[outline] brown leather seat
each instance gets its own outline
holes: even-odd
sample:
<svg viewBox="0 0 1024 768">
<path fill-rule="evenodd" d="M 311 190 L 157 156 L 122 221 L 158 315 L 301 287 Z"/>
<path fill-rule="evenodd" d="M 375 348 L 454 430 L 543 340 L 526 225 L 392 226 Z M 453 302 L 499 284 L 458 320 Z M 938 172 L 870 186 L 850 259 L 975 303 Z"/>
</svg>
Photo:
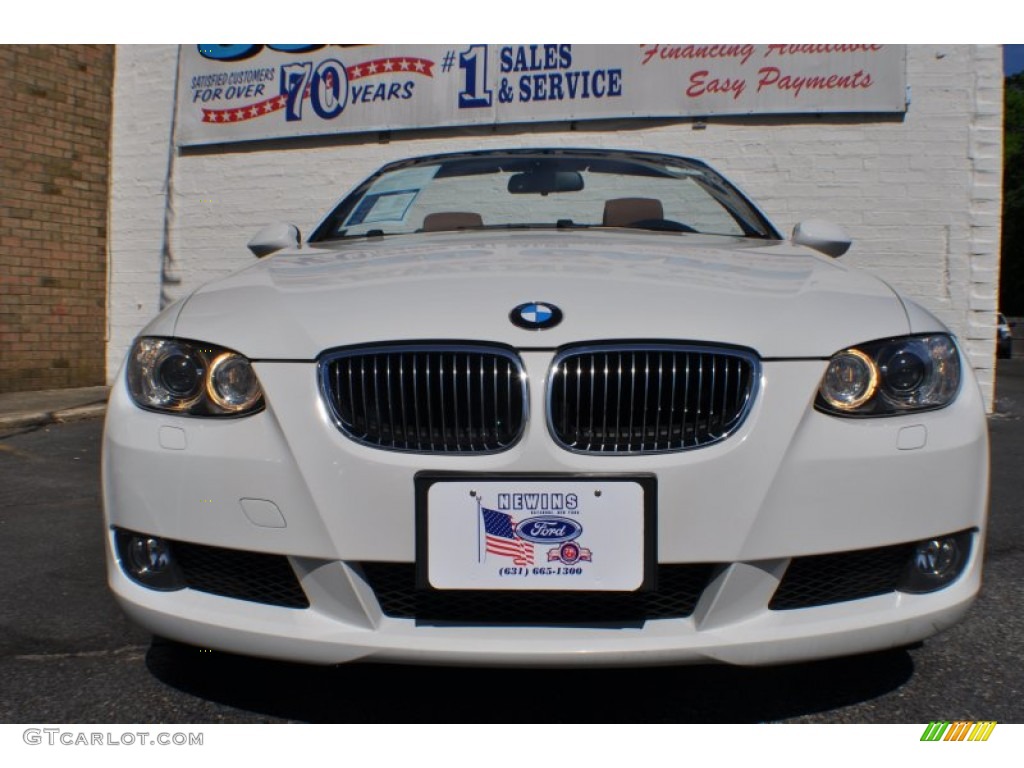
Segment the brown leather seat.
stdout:
<svg viewBox="0 0 1024 768">
<path fill-rule="evenodd" d="M 481 215 L 473 212 L 438 212 L 425 215 L 423 222 L 423 231 L 447 231 L 484 226 Z"/>
<path fill-rule="evenodd" d="M 664 218 L 663 204 L 658 199 L 646 198 L 619 198 L 606 201 L 603 216 L 603 226 L 610 227 L 627 227 L 636 222 L 647 220 L 660 220 Z"/>
</svg>

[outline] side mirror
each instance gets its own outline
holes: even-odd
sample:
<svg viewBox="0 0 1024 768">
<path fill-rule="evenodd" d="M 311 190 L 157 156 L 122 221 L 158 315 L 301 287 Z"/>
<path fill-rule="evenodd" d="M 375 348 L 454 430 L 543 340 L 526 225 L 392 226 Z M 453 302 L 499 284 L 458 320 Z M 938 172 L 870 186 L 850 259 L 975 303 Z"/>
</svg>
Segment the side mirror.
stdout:
<svg viewBox="0 0 1024 768">
<path fill-rule="evenodd" d="M 292 224 L 276 223 L 267 226 L 262 229 L 248 242 L 247 247 L 258 259 L 283 249 L 300 247 L 301 236 L 298 228 Z"/>
<path fill-rule="evenodd" d="M 794 227 L 792 238 L 793 243 L 809 247 L 834 258 L 841 256 L 847 252 L 851 246 L 852 242 L 849 236 L 843 228 L 826 220 L 812 219 L 801 222 Z"/>
</svg>

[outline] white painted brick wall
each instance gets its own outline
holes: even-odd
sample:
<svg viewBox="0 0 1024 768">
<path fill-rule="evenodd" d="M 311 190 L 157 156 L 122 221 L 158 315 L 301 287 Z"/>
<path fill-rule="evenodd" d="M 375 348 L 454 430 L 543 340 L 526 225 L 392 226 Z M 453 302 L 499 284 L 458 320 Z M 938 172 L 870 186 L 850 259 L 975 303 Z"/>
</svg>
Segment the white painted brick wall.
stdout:
<svg viewBox="0 0 1024 768">
<path fill-rule="evenodd" d="M 1001 191 L 1002 61 L 1000 46 L 920 45 L 908 47 L 908 78 L 913 100 L 905 117 L 812 116 L 712 119 L 705 130 L 694 130 L 691 123 L 640 124 L 627 121 L 595 130 L 580 122 L 578 131 L 502 127 L 487 135 L 456 130 L 394 135 L 391 143 L 378 143 L 368 136 L 341 139 L 334 145 L 268 149 L 257 144 L 239 151 L 180 154 L 174 159 L 170 259 L 163 269 L 166 297 L 181 296 L 202 282 L 252 262 L 244 243 L 266 222 L 293 221 L 306 233 L 344 192 L 384 162 L 410 155 L 473 148 L 543 145 L 639 148 L 704 158 L 748 192 L 785 233 L 803 218 L 824 217 L 846 226 L 855 242 L 844 262 L 873 271 L 944 320 L 964 342 L 990 409 L 993 401 Z M 174 46 L 119 46 L 115 97 L 112 200 L 109 377 L 113 375 L 131 337 L 157 308 L 161 290 L 163 201 L 176 57 Z"/>
<path fill-rule="evenodd" d="M 117 371 L 132 339 L 145 323 L 160 310 L 162 250 L 169 151 L 171 137 L 177 55 L 177 46 L 120 45 L 116 47 L 111 148 L 108 251 L 109 259 L 107 377 L 109 383 Z"/>
</svg>

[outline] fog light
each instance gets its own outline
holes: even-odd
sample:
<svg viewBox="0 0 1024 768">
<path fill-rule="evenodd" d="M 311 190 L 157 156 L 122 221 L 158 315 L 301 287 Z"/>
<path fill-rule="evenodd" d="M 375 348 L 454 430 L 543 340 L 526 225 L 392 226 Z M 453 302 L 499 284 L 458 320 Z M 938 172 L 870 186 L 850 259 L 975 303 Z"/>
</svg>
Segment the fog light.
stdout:
<svg viewBox="0 0 1024 768">
<path fill-rule="evenodd" d="M 125 573 L 133 580 L 142 585 L 157 590 L 168 591 L 182 589 L 185 585 L 173 556 L 170 542 L 157 537 L 117 529 L 115 537 L 118 558 Z"/>
<path fill-rule="evenodd" d="M 972 532 L 968 531 L 952 535 L 925 540 L 917 543 L 899 586 L 900 591 L 912 593 L 924 593 L 937 590 L 948 585 L 960 576 L 969 558 L 972 536 Z"/>
</svg>

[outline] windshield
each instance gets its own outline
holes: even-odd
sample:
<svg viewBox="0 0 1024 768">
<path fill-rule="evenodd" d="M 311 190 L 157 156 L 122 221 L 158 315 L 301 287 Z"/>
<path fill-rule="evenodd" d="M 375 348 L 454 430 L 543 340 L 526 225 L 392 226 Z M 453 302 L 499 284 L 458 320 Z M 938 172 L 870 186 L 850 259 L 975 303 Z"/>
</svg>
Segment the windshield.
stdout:
<svg viewBox="0 0 1024 768">
<path fill-rule="evenodd" d="M 359 187 L 328 216 L 310 239 L 314 241 L 439 231 L 536 228 L 630 228 L 672 233 L 693 233 L 778 239 L 778 234 L 757 210 L 726 180 L 701 163 L 665 156 L 614 152 L 592 154 L 568 149 L 526 152 L 482 153 L 427 158 L 388 166 Z"/>
</svg>

